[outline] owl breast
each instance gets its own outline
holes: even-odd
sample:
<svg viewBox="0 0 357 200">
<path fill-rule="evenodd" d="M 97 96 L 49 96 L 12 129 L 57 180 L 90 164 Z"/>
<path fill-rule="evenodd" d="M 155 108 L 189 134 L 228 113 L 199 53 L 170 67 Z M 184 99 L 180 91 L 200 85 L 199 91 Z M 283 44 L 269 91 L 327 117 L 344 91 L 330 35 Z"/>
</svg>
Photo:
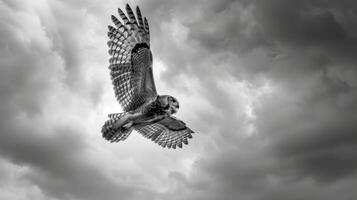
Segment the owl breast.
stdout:
<svg viewBox="0 0 357 200">
<path fill-rule="evenodd" d="M 166 113 L 164 109 L 161 106 L 160 102 L 157 100 L 155 100 L 151 102 L 144 106 L 142 110 L 143 115 L 147 116 L 156 115 L 162 115 Z"/>
</svg>

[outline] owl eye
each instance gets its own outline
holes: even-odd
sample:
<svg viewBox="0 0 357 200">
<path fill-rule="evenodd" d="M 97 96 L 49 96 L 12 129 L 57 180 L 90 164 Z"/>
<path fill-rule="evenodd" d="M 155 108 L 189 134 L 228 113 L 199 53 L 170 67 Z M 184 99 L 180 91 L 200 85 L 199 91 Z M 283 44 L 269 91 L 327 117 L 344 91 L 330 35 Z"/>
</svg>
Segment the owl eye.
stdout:
<svg viewBox="0 0 357 200">
<path fill-rule="evenodd" d="M 170 105 L 171 104 L 168 104 L 165 106 L 164 107 L 165 110 L 169 109 Z"/>
</svg>

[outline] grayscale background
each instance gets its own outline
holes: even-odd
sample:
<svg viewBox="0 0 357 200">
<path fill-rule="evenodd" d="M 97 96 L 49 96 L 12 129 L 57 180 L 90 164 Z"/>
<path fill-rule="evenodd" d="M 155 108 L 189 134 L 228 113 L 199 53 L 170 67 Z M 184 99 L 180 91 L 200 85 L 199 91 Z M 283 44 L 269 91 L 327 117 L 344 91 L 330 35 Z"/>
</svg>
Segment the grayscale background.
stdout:
<svg viewBox="0 0 357 200">
<path fill-rule="evenodd" d="M 219 0 L 178 1 L 158 0 L 128 1 L 132 7 L 139 5 L 144 16 L 148 18 L 151 30 L 151 47 L 154 58 L 154 75 L 159 93 L 175 96 L 180 102 L 179 116 L 196 132 L 189 145 L 179 150 L 163 149 L 135 132 L 124 142 L 111 144 L 101 138 L 100 131 L 108 113 L 120 112 L 121 108 L 115 99 L 109 75 L 106 33 L 111 14 L 116 14 L 118 7 L 124 8 L 126 2 L 110 0 L 103 1 L 89 0 L 68 1 L 56 0 L 0 0 L 0 200 L 168 200 L 295 200 L 299 199 L 322 200 L 355 200 L 357 193 L 357 0 L 243 0 L 239 1 Z"/>
</svg>

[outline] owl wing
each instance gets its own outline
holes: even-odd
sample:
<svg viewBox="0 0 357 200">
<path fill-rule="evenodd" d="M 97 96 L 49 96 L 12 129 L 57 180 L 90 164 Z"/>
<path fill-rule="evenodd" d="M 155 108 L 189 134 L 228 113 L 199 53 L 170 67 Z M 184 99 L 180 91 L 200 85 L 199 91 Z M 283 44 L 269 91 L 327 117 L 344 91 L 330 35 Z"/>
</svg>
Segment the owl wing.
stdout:
<svg viewBox="0 0 357 200">
<path fill-rule="evenodd" d="M 153 141 L 163 147 L 174 148 L 178 147 L 182 148 L 182 143 L 188 144 L 188 139 L 192 138 L 192 133 L 195 133 L 189 128 L 188 128 L 184 122 L 173 117 L 167 117 L 162 120 L 156 123 L 144 126 L 145 127 L 135 128 L 139 133 Z"/>
<path fill-rule="evenodd" d="M 128 18 L 119 7 L 118 12 L 123 22 L 120 22 L 113 14 L 111 17 L 116 27 L 108 26 L 109 29 L 108 34 L 109 39 L 108 43 L 110 58 L 110 66 L 109 66 L 112 82 L 114 86 L 115 95 L 118 101 L 122 106 L 124 111 L 134 110 L 149 100 L 156 97 L 157 94 L 152 71 L 152 55 L 150 49 L 150 45 L 149 26 L 146 18 L 143 19 L 139 7 L 136 8 L 137 20 L 130 6 L 127 3 L 126 8 Z"/>
</svg>

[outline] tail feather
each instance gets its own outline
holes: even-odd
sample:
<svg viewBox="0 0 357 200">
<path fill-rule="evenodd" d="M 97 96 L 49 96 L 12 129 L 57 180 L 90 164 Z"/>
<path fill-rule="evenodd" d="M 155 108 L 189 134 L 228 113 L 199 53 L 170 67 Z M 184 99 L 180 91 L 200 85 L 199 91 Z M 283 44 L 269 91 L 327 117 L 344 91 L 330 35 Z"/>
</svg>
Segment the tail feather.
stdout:
<svg viewBox="0 0 357 200">
<path fill-rule="evenodd" d="M 125 129 L 121 127 L 115 128 L 114 126 L 117 120 L 118 120 L 126 114 L 124 113 L 115 113 L 107 115 L 109 118 L 102 127 L 102 130 L 101 130 L 103 138 L 111 142 L 117 142 L 125 140 L 130 134 L 132 132 L 133 128 Z"/>
</svg>

